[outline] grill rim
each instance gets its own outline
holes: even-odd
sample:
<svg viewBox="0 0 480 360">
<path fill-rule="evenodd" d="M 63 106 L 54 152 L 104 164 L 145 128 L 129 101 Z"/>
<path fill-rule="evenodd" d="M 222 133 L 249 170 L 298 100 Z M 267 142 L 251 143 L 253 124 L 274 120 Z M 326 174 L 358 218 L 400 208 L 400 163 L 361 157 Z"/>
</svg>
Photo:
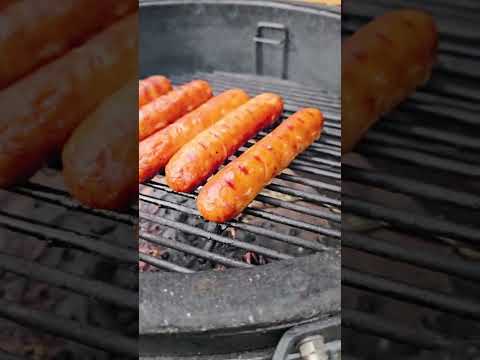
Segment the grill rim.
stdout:
<svg viewBox="0 0 480 360">
<path fill-rule="evenodd" d="M 278 339 L 277 335 L 272 338 L 272 332 L 303 323 L 338 314 L 341 306 L 340 251 L 336 249 L 318 254 L 273 263 L 250 269 L 242 269 L 243 275 L 240 279 L 237 271 L 215 272 L 199 272 L 187 275 L 178 273 L 144 273 L 140 283 L 139 306 L 139 316 L 140 356 L 151 356 L 153 353 L 167 355 L 166 345 L 171 345 L 174 350 L 179 338 L 187 339 L 196 336 L 195 341 L 207 346 L 212 343 L 212 335 L 219 334 L 230 343 L 231 336 L 241 334 L 253 334 L 259 342 L 269 338 L 272 347 Z M 284 293 L 275 295 L 271 289 L 283 289 Z M 216 290 L 207 295 L 203 293 L 207 288 Z M 246 348 L 236 349 L 231 348 L 232 352 L 250 350 Z M 260 315 L 257 309 L 269 309 Z M 208 354 L 216 349 L 206 348 Z M 181 351 L 192 351 L 182 347 Z M 236 314 L 233 319 L 228 314 Z M 273 298 L 279 300 L 271 302 Z M 169 318 L 164 318 L 167 313 Z M 182 284 L 180 290 L 178 284 Z"/>
</svg>

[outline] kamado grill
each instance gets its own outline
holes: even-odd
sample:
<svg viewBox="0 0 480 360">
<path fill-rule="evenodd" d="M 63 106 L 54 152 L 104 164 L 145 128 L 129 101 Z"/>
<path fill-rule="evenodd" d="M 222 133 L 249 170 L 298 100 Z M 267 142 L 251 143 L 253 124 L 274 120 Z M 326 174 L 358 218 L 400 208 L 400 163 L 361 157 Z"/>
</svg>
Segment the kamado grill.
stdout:
<svg viewBox="0 0 480 360">
<path fill-rule="evenodd" d="M 480 173 L 478 103 L 478 48 L 474 40 L 479 38 L 474 13 L 478 13 L 478 3 L 473 1 L 452 2 L 410 1 L 407 6 L 432 11 L 438 23 L 440 34 L 438 63 L 428 85 L 421 89 L 397 110 L 378 123 L 354 153 L 345 158 L 343 164 L 342 204 L 343 210 L 342 304 L 344 355 L 357 355 L 356 359 L 387 358 L 418 359 L 473 359 L 479 357 L 480 265 L 478 261 L 480 192 L 478 180 Z M 344 5 L 343 27 L 345 37 L 374 16 L 382 14 L 387 10 L 384 2 L 371 0 L 358 3 L 351 1 Z M 388 1 L 392 8 L 402 7 L 403 1 Z"/>
<path fill-rule="evenodd" d="M 339 95 L 340 11 L 319 7 L 305 7 L 282 2 L 236 1 L 151 1 L 140 3 L 140 66 L 142 78 L 157 73 L 168 75 L 176 85 L 200 78 L 209 81 L 216 94 L 230 88 L 242 88 L 252 96 L 268 91 L 281 95 L 286 103 L 283 119 L 302 107 L 310 106 L 322 109 L 327 119 L 322 138 L 295 160 L 290 168 L 277 177 L 240 217 L 223 225 L 203 222 L 195 207 L 196 194 L 175 193 L 167 187 L 161 174 L 140 187 L 139 203 L 140 225 L 140 355 L 146 359 L 208 358 L 229 359 L 272 359 L 274 348 L 279 345 L 273 359 L 300 358 L 298 344 L 306 339 L 306 346 L 318 346 L 322 334 L 325 351 L 333 356 L 339 352 L 340 274 L 340 233 L 341 217 L 340 110 Z M 239 154 L 271 130 L 267 129 L 241 149 Z"/>
</svg>

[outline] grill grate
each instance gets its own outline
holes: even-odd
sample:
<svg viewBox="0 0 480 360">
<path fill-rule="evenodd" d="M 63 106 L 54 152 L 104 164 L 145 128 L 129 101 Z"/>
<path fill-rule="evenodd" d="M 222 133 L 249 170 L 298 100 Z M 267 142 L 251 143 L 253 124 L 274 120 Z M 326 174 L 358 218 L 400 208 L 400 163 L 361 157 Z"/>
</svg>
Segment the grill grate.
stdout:
<svg viewBox="0 0 480 360">
<path fill-rule="evenodd" d="M 478 223 L 480 159 L 478 155 L 478 92 L 467 77 L 478 76 L 469 72 L 478 53 L 469 38 L 475 30 L 467 22 L 474 21 L 461 6 L 429 6 L 430 1 L 416 1 L 409 6 L 432 9 L 439 25 L 441 35 L 439 64 L 435 68 L 431 82 L 370 131 L 356 153 L 345 157 L 343 167 L 343 192 L 344 228 L 342 242 L 344 247 L 342 277 L 344 306 L 343 313 L 343 325 L 354 330 L 347 342 L 362 341 L 367 334 L 424 349 L 447 351 L 462 358 L 466 357 L 455 352 L 460 347 L 465 349 L 471 334 L 480 313 L 479 289 L 480 265 L 473 255 L 480 239 Z M 387 9 L 383 1 L 369 0 L 357 6 L 353 1 L 343 7 L 342 27 L 346 36 L 368 20 L 371 16 L 383 14 Z M 358 307 L 354 302 L 355 297 L 375 303 L 375 310 Z M 408 315 L 418 312 L 434 323 L 428 326 L 419 319 L 412 320 Z M 387 314 L 379 310 L 388 303 L 398 307 Z M 451 27 L 451 18 L 463 15 L 463 20 Z M 394 9 L 398 2 L 391 2 L 388 6 Z M 344 349 L 348 355 L 350 346 L 346 345 Z"/>
<path fill-rule="evenodd" d="M 45 242 L 45 257 L 54 257 L 53 252 L 59 249 L 66 250 L 71 249 L 83 254 L 85 261 L 109 264 L 118 277 L 125 277 L 125 282 L 115 281 L 111 279 L 97 280 L 92 276 L 77 273 L 75 268 L 53 266 L 37 259 L 32 260 L 34 250 L 30 249 L 21 254 L 15 254 L 3 249 L 0 253 L 0 270 L 26 279 L 33 284 L 38 283 L 85 297 L 92 309 L 105 303 L 118 310 L 118 314 L 134 314 L 138 311 L 137 270 L 138 254 L 134 244 L 127 240 L 123 244 L 115 239 L 103 238 L 103 232 L 107 233 L 120 223 L 132 228 L 137 222 L 134 208 L 129 213 L 118 213 L 88 209 L 73 201 L 60 185 L 55 185 L 51 178 L 58 180 L 61 176 L 58 171 L 51 169 L 44 169 L 31 182 L 8 191 L 0 191 L 5 205 L 0 212 L 0 226 L 3 237 L 15 242 L 14 248 L 20 248 L 24 240 L 35 239 L 34 243 Z M 136 358 L 138 354 L 136 334 L 129 330 L 118 332 L 100 322 L 98 326 L 79 320 L 81 315 L 74 319 L 67 318 L 52 310 L 37 309 L 20 302 L 1 298 L 0 303 L 0 317 L 29 328 L 56 336 L 60 338 L 110 353 Z M 68 221 L 58 225 L 56 221 L 40 221 L 35 213 L 36 208 L 43 209 L 44 213 L 58 213 L 61 219 L 73 219 L 72 225 L 67 226 Z M 91 233 L 74 226 L 83 217 L 96 224 L 99 229 L 105 229 L 97 233 Z M 29 204 L 20 212 L 11 204 Z M 5 353 L 5 358 L 16 358 Z M 130 325 L 136 325 L 133 319 Z M 43 173 L 50 173 L 46 177 Z"/>
<path fill-rule="evenodd" d="M 163 257 L 161 262 L 142 256 L 143 261 L 159 269 L 184 272 L 195 270 L 205 270 L 219 266 L 242 268 L 252 267 L 254 262 L 244 259 L 251 254 L 262 259 L 262 263 L 325 251 L 333 247 L 339 247 L 341 216 L 341 186 L 339 101 L 338 96 L 306 87 L 287 81 L 247 75 L 242 75 L 221 72 L 199 73 L 192 76 L 181 76 L 174 78 L 174 82 L 183 83 L 197 77 L 209 81 L 216 93 L 235 87 L 242 88 L 252 96 L 264 92 L 274 92 L 285 98 L 285 110 L 282 118 L 287 117 L 301 107 L 312 106 L 319 108 L 324 112 L 326 119 L 324 132 L 321 138 L 291 164 L 290 168 L 277 177 L 244 213 L 238 218 L 222 225 L 207 223 L 201 220 L 194 204 L 195 194 L 176 193 L 168 188 L 160 175 L 140 187 L 140 214 L 141 224 L 140 237 L 143 241 L 160 246 Z M 268 131 L 261 133 L 238 151 L 236 157 L 265 135 Z M 196 261 L 198 257 L 211 263 L 196 269 Z M 172 249 L 187 256 L 171 256 Z M 153 223 L 159 227 L 156 231 L 149 230 Z"/>
</svg>

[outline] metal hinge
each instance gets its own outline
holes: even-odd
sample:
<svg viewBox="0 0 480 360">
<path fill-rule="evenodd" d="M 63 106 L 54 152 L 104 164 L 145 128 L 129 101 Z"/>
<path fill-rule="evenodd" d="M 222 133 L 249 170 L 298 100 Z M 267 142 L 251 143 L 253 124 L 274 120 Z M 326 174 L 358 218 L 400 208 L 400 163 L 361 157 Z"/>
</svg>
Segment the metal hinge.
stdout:
<svg viewBox="0 0 480 360">
<path fill-rule="evenodd" d="M 265 22 L 259 22 L 257 25 L 256 35 L 253 39 L 255 43 L 255 60 L 256 72 L 259 76 L 264 74 L 264 61 L 263 46 L 266 45 L 282 48 L 282 71 L 281 76 L 283 79 L 287 79 L 288 71 L 288 51 L 289 33 L 288 28 L 284 25 L 279 23 Z M 280 39 L 264 37 L 264 30 L 267 29 L 281 33 Z"/>
<path fill-rule="evenodd" d="M 341 321 L 339 316 L 324 320 L 318 321 L 290 329 L 283 336 L 278 344 L 273 356 L 272 360 L 287 360 L 292 353 L 299 352 L 302 360 L 341 360 Z"/>
</svg>

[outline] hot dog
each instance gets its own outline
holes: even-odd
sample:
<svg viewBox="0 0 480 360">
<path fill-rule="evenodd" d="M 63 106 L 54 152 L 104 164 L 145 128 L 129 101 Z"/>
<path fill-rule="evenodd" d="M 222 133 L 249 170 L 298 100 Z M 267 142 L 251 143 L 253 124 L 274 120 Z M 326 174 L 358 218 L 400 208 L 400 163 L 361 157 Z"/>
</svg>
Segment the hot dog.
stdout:
<svg viewBox="0 0 480 360">
<path fill-rule="evenodd" d="M 138 71 L 137 49 L 138 15 L 132 15 L 115 24 L 80 47 L 73 50 L 61 58 L 43 67 L 0 93 L 0 105 L 2 109 L 2 115 L 0 119 L 0 187 L 6 187 L 28 177 L 41 167 L 44 161 L 63 146 L 74 129 L 102 100 L 110 95 L 127 81 L 136 76 Z"/>
<path fill-rule="evenodd" d="M 241 213 L 254 199 L 257 195 L 273 178 L 284 170 L 298 154 L 302 152 L 319 137 L 323 127 L 323 115 L 318 109 L 303 109 L 291 116 L 268 135 L 249 149 L 238 158 L 230 163 L 217 174 L 210 179 L 200 192 L 197 201 L 197 206 L 201 215 L 207 220 L 221 223 L 232 219 Z"/>
<path fill-rule="evenodd" d="M 62 152 L 63 172 L 66 185 L 72 195 L 85 205 L 95 208 L 115 209 L 124 208 L 138 191 L 137 178 L 137 159 L 138 155 L 137 138 L 131 134 L 136 132 L 137 126 L 136 80 L 130 82 L 104 101 L 74 132 L 66 144 Z"/>
<path fill-rule="evenodd" d="M 243 90 L 237 89 L 232 89 L 221 94 L 211 99 L 201 106 L 166 128 L 157 132 L 139 143 L 139 183 L 143 182 L 153 177 L 158 171 L 163 170 L 165 166 L 170 159 L 180 148 L 191 140 L 198 134 L 212 125 L 219 120 L 225 115 L 248 101 L 249 97 Z"/>
<path fill-rule="evenodd" d="M 187 113 L 193 110 L 205 102 L 212 97 L 212 90 L 209 84 L 205 81 L 199 80 L 195 80 L 176 89 L 156 99 L 144 106 L 139 111 L 139 140 L 143 140 L 155 132 L 164 128 L 178 119 Z"/>
<path fill-rule="evenodd" d="M 376 19 L 359 30 L 342 44 L 342 153 L 350 152 L 371 126 L 384 114 L 391 110 L 402 101 L 420 85 L 424 84 L 430 77 L 432 67 L 435 61 L 437 49 L 437 29 L 433 18 L 424 12 L 411 10 L 401 10 L 388 13 Z"/>
<path fill-rule="evenodd" d="M 165 94 L 169 92 L 172 88 L 170 80 L 163 76 L 155 75 L 157 76 L 151 76 L 143 80 L 139 80 L 139 108 L 148 103 L 152 101 L 160 96 Z"/>
<path fill-rule="evenodd" d="M 134 0 L 70 0 L 66 1 L 50 0 L 20 0 L 12 3 L 0 13 L 0 21 L 2 25 L 0 47 L 0 89 L 5 87 L 42 64 L 63 54 L 73 47 L 84 42 L 96 33 L 137 8 L 138 2 Z"/>
<path fill-rule="evenodd" d="M 214 172 L 218 169 L 227 158 L 233 154 L 249 139 L 263 128 L 274 123 L 283 110 L 283 101 L 278 95 L 265 93 L 256 97 L 227 115 L 208 129 L 201 133 L 174 155 L 165 168 L 166 182 L 173 190 L 183 192 L 191 192 L 206 180 Z"/>
</svg>

